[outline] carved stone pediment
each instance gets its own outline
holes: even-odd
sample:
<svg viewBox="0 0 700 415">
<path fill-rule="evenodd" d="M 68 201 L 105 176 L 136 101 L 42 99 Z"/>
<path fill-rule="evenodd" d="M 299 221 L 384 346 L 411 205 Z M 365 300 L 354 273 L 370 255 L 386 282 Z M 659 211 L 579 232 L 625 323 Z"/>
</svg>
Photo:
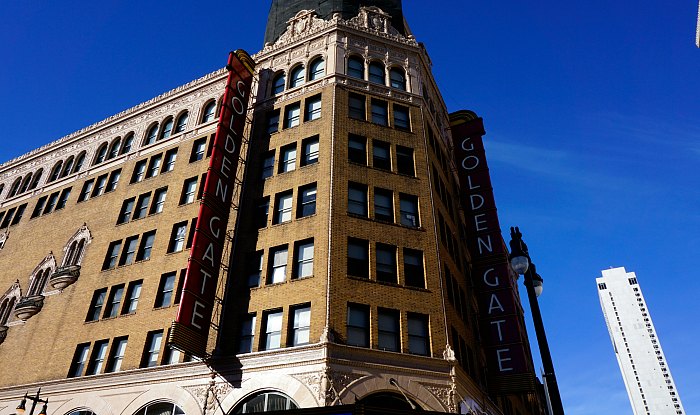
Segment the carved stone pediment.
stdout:
<svg viewBox="0 0 700 415">
<path fill-rule="evenodd" d="M 391 24 L 391 16 L 379 8 L 374 6 L 369 7 L 361 7 L 358 16 L 351 18 L 348 22 L 360 27 L 381 33 L 397 36 L 401 36 L 399 32 Z"/>
<path fill-rule="evenodd" d="M 275 43 L 275 46 L 279 46 L 288 44 L 300 39 L 300 38 L 321 30 L 332 24 L 332 21 L 326 21 L 318 17 L 317 16 L 315 10 L 301 10 L 292 18 L 288 21 L 288 25 L 286 30 Z M 266 49 L 273 45 L 266 45 Z"/>
</svg>

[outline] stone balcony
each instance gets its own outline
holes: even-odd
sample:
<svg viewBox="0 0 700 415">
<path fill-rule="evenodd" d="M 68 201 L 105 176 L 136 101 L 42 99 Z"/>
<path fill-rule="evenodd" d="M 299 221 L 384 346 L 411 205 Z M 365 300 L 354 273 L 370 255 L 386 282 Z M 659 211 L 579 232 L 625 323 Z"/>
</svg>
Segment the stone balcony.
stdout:
<svg viewBox="0 0 700 415">
<path fill-rule="evenodd" d="M 25 321 L 33 316 L 39 312 L 43 306 L 44 300 L 44 296 L 40 295 L 36 295 L 34 296 L 26 297 L 22 297 L 15 307 L 14 313 L 16 318 Z"/>
<path fill-rule="evenodd" d="M 55 272 L 50 276 L 49 283 L 53 288 L 61 290 L 74 283 L 78 278 L 80 274 L 81 265 L 70 265 L 57 268 Z"/>
</svg>

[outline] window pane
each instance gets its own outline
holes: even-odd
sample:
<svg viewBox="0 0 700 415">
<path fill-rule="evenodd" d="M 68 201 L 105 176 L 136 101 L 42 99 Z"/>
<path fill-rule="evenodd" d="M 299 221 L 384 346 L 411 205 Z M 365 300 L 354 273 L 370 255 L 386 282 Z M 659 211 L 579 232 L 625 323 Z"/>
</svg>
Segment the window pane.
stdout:
<svg viewBox="0 0 700 415">
<path fill-rule="evenodd" d="M 366 120 L 365 101 L 365 97 L 361 95 L 353 94 L 349 94 L 349 107 L 348 109 L 350 118 L 361 120 Z"/>
<path fill-rule="evenodd" d="M 284 73 L 279 73 L 273 80 L 273 94 L 277 94 L 282 92 L 284 91 L 286 79 L 285 78 Z"/>
<path fill-rule="evenodd" d="M 300 105 L 300 103 L 292 104 L 288 105 L 285 109 L 285 128 L 289 128 L 294 127 L 299 125 L 300 121 Z"/>
<path fill-rule="evenodd" d="M 366 185 L 357 184 L 353 183 L 349 183 L 348 192 L 348 213 L 359 215 L 365 217 L 368 215 L 367 208 L 367 189 Z"/>
<path fill-rule="evenodd" d="M 419 227 L 420 223 L 418 213 L 418 208 L 417 197 L 410 195 L 400 194 L 400 204 L 401 224 L 406 226 L 413 227 Z"/>
<path fill-rule="evenodd" d="M 277 224 L 287 222 L 291 220 L 292 216 L 292 193 L 291 192 L 287 193 L 278 195 L 277 207 L 276 222 Z"/>
<path fill-rule="evenodd" d="M 298 208 L 297 217 L 303 217 L 312 215 L 316 213 L 316 196 L 317 192 L 315 184 L 300 188 L 299 195 L 299 201 Z"/>
<path fill-rule="evenodd" d="M 286 247 L 284 248 L 279 248 L 273 251 L 272 252 L 272 265 L 271 274 L 269 279 L 269 283 L 272 284 L 284 282 L 286 278 L 286 272 L 287 260 L 288 252 Z"/>
<path fill-rule="evenodd" d="M 303 150 L 303 154 L 302 165 L 309 165 L 318 162 L 319 152 L 319 144 L 318 137 L 314 137 L 306 139 L 302 142 Z"/>
<path fill-rule="evenodd" d="M 398 88 L 396 89 L 406 90 L 406 82 L 404 73 L 403 69 L 395 68 L 390 69 L 390 84 L 392 88 Z"/>
<path fill-rule="evenodd" d="M 298 244 L 296 253 L 297 257 L 297 261 L 296 268 L 297 266 L 296 275 L 298 278 L 302 278 L 309 277 L 313 275 L 313 269 L 314 247 L 313 241 L 304 243 Z"/>
<path fill-rule="evenodd" d="M 280 348 L 281 344 L 282 315 L 281 310 L 280 312 L 269 313 L 266 320 L 265 343 L 265 350 L 268 350 Z"/>
<path fill-rule="evenodd" d="M 325 62 L 322 58 L 318 58 L 311 63 L 309 71 L 309 80 L 316 80 L 321 78 L 325 73 Z"/>
<path fill-rule="evenodd" d="M 400 146 L 396 146 L 397 165 L 397 169 L 398 173 L 407 175 L 411 176 L 415 176 L 415 172 L 413 154 L 413 149 L 411 148 Z"/>
<path fill-rule="evenodd" d="M 378 243 L 376 255 L 377 256 L 376 263 L 377 280 L 384 282 L 397 283 L 396 266 L 396 247 Z"/>
<path fill-rule="evenodd" d="M 365 306 L 356 305 L 348 304 L 347 327 L 347 344 L 352 346 L 369 347 L 369 309 Z"/>
<path fill-rule="evenodd" d="M 366 138 L 364 137 L 351 134 L 350 133 L 348 143 L 348 158 L 350 162 L 358 163 L 363 165 L 367 165 Z"/>
<path fill-rule="evenodd" d="M 364 278 L 369 278 L 368 241 L 351 238 L 348 240 L 347 271 L 348 275 Z"/>
<path fill-rule="evenodd" d="M 273 175 L 275 155 L 274 150 L 269 152 L 268 152 L 263 155 L 262 166 L 262 179 L 270 177 Z"/>
<path fill-rule="evenodd" d="M 400 129 L 406 130 L 410 130 L 409 108 L 397 105 L 394 105 L 394 127 Z"/>
<path fill-rule="evenodd" d="M 385 84 L 385 78 L 384 65 L 378 62 L 372 62 L 369 66 L 369 81 L 375 83 L 381 84 Z"/>
<path fill-rule="evenodd" d="M 301 86 L 304 82 L 304 68 L 301 64 L 292 70 L 290 77 L 290 88 L 295 88 L 293 87 Z"/>
<path fill-rule="evenodd" d="M 309 343 L 310 319 L 310 306 L 303 307 L 294 309 L 292 328 L 292 333 L 293 333 L 291 345 L 294 346 L 301 345 Z"/>
<path fill-rule="evenodd" d="M 364 62 L 361 58 L 357 57 L 350 57 L 348 60 L 348 66 L 347 75 L 351 77 L 360 79 L 364 79 Z"/>
<path fill-rule="evenodd" d="M 387 102 L 379 100 L 371 99 L 372 122 L 377 124 L 387 126 L 388 124 L 388 115 Z"/>
<path fill-rule="evenodd" d="M 294 145 L 283 147 L 281 151 L 282 158 L 280 161 L 280 173 L 287 172 L 295 170 L 296 160 L 296 143 Z"/>
<path fill-rule="evenodd" d="M 373 140 L 373 167 L 376 168 L 386 170 L 391 170 L 390 144 L 382 141 Z"/>
<path fill-rule="evenodd" d="M 253 351 L 254 337 L 256 321 L 256 317 L 253 313 L 253 315 L 249 315 L 243 319 L 241 329 L 241 335 L 239 349 L 239 353 L 249 353 Z"/>
<path fill-rule="evenodd" d="M 306 99 L 306 106 L 305 121 L 309 121 L 317 119 L 321 117 L 321 97 L 322 96 L 319 95 Z"/>
<path fill-rule="evenodd" d="M 379 349 L 393 351 L 400 351 L 399 326 L 399 316 L 397 311 L 393 310 L 388 310 L 378 309 L 378 345 Z"/>
<path fill-rule="evenodd" d="M 391 191 L 377 188 L 376 187 L 374 197 L 375 219 L 383 221 L 393 222 L 393 195 Z"/>
</svg>

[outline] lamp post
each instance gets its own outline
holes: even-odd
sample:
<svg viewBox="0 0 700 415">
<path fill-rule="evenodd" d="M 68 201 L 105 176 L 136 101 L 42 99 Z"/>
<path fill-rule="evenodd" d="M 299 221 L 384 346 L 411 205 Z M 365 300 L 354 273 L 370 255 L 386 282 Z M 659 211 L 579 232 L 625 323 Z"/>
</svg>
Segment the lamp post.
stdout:
<svg viewBox="0 0 700 415">
<path fill-rule="evenodd" d="M 544 370 L 543 377 L 545 384 L 545 389 L 547 393 L 551 407 L 552 415 L 564 415 L 564 412 L 549 348 L 537 298 L 542 293 L 543 285 L 543 280 L 541 276 L 537 274 L 535 265 L 531 260 L 527 246 L 522 239 L 522 235 L 518 227 L 511 227 L 511 238 L 510 245 L 511 249 L 510 260 L 512 268 L 515 272 L 524 276 L 524 282 L 527 292 L 542 362 Z"/>
<path fill-rule="evenodd" d="M 40 398 L 40 387 L 35 396 L 28 396 L 27 392 L 19 405 L 16 409 L 16 415 L 25 415 L 25 410 L 26 400 L 28 399 L 32 401 L 32 405 L 28 415 L 33 415 L 35 407 L 39 402 L 43 403 L 42 409 L 38 415 L 46 415 L 47 409 L 48 399 L 45 400 Z"/>
</svg>

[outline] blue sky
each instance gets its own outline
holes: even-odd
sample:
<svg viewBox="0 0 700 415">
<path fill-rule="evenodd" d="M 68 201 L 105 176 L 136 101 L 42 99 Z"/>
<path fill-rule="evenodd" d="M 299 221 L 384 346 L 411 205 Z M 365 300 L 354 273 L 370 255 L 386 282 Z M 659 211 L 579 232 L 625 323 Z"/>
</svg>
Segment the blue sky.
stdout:
<svg viewBox="0 0 700 415">
<path fill-rule="evenodd" d="M 482 2 L 449 0 L 438 2 L 405 0 L 405 15 L 417 39 L 425 43 L 434 65 L 433 70 L 449 110 L 471 109 L 483 117 L 487 133 L 485 141 L 502 228 L 519 225 L 546 286 L 540 302 L 567 415 L 632 413 L 597 299 L 595 280 L 601 269 L 619 265 L 636 272 L 687 413 L 700 413 L 700 360 L 694 355 L 700 336 L 697 330 L 700 304 L 695 298 L 700 288 L 697 255 L 700 250 L 700 98 L 700 51 L 694 45 L 697 2 L 690 0 L 560 2 L 555 0 Z M 205 10 L 193 2 L 107 1 L 96 2 L 9 2 L 3 5 L 0 50 L 0 112 L 4 123 L 0 136 L 0 161 L 6 161 L 223 66 L 230 49 L 243 48 L 254 54 L 261 47 L 269 1 L 209 1 Z"/>
</svg>

